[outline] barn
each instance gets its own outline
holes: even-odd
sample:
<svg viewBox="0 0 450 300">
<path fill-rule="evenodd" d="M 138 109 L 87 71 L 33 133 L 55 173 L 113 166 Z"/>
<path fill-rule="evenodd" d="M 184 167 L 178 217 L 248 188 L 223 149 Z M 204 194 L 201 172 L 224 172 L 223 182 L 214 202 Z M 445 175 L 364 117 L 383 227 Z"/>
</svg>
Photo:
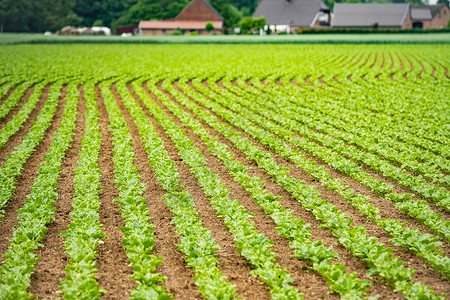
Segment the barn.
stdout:
<svg viewBox="0 0 450 300">
<path fill-rule="evenodd" d="M 179 30 L 186 34 L 195 31 L 200 35 L 215 34 L 221 33 L 223 30 L 223 18 L 214 7 L 205 0 L 192 0 L 175 18 L 166 20 L 154 21 L 141 21 L 138 26 L 139 33 L 142 35 L 168 35 L 175 30 Z M 207 22 L 213 25 L 214 29 L 208 31 L 206 27 Z"/>
<path fill-rule="evenodd" d="M 329 26 L 330 10 L 321 0 L 261 0 L 254 13 L 253 12 L 253 17 L 265 17 L 266 21 L 268 25 L 274 25 L 277 27 L 288 27 L 290 32 L 294 33 L 296 30 L 306 28 L 312 28 L 327 27 Z"/>
<path fill-rule="evenodd" d="M 334 8 L 334 14 L 332 19 L 331 26 L 335 28 L 396 28 L 400 29 L 421 28 L 441 28 L 446 27 L 450 17 L 450 10 L 444 5 L 412 5 L 405 3 L 385 3 L 381 4 L 375 3 L 335 3 Z"/>
</svg>

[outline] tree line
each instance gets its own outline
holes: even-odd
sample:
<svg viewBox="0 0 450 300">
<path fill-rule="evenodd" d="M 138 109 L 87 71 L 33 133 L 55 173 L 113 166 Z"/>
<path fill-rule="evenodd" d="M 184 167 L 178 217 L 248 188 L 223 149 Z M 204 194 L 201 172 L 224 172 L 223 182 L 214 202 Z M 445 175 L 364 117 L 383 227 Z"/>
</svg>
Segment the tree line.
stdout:
<svg viewBox="0 0 450 300">
<path fill-rule="evenodd" d="M 127 25 L 136 24 L 141 20 L 160 20 L 174 17 L 192 0 L 38 0 L 0 0 L 0 32 L 33 32 L 56 31 L 67 25 L 78 27 L 83 26 L 89 27 L 96 26 L 104 26 L 114 28 Z M 210 4 L 224 17 L 224 25 L 229 28 L 239 26 L 241 20 L 251 15 L 256 8 L 259 0 L 209 0 Z M 322 0 L 331 8 L 335 2 L 385 2 L 389 0 Z M 406 2 L 418 4 L 428 0 L 393 0 L 393 2 Z M 448 5 L 448 0 L 438 0 Z"/>
</svg>

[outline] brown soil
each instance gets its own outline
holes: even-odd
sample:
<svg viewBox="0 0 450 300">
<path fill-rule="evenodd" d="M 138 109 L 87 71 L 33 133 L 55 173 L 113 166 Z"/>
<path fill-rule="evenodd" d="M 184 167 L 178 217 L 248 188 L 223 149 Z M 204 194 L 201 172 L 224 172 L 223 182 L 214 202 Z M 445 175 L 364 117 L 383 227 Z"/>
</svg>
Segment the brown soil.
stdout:
<svg viewBox="0 0 450 300">
<path fill-rule="evenodd" d="M 374 57 L 374 61 L 373 62 L 369 67 L 371 69 L 375 66 L 378 60 L 378 52 L 376 52 Z"/>
<path fill-rule="evenodd" d="M 398 53 L 394 54 L 396 55 L 399 61 L 400 66 L 400 70 L 403 70 L 404 68 L 404 64 L 402 59 L 401 59 L 399 54 Z"/>
<path fill-rule="evenodd" d="M 14 91 L 21 83 L 16 83 L 18 84 L 13 85 L 7 92 L 0 100 L 0 106 L 3 105 L 4 101 L 9 98 L 9 97 Z M 0 86 L 2 86 L 5 84 L 1 84 Z"/>
<path fill-rule="evenodd" d="M 199 297 L 198 290 L 193 281 L 194 273 L 192 269 L 186 267 L 184 260 L 185 256 L 176 246 L 180 240 L 180 236 L 176 231 L 175 225 L 170 220 L 175 216 L 168 207 L 163 198 L 166 193 L 158 182 L 153 170 L 149 164 L 146 151 L 139 138 L 139 132 L 130 115 L 121 101 L 117 101 L 121 110 L 127 122 L 133 137 L 133 147 L 135 150 L 135 163 L 139 170 L 143 181 L 146 185 L 144 196 L 147 200 L 146 204 L 148 205 L 151 218 L 150 222 L 156 226 L 154 230 L 156 239 L 154 249 L 155 255 L 159 256 L 163 258 L 163 264 L 158 267 L 157 272 L 168 277 L 164 284 L 166 290 L 174 295 L 178 299 L 185 297 L 188 299 Z M 121 99 L 117 92 L 113 89 L 117 99 Z M 137 97 L 133 92 L 133 97 Z"/>
<path fill-rule="evenodd" d="M 302 209 L 297 200 L 293 199 L 290 194 L 280 187 L 263 171 L 256 167 L 253 162 L 247 162 L 244 155 L 237 150 L 219 134 L 209 127 L 211 134 L 215 137 L 219 137 L 221 142 L 227 144 L 239 160 L 246 161 L 244 165 L 251 166 L 254 168 L 249 172 L 253 175 L 257 175 L 267 182 L 264 187 L 270 189 L 283 197 L 282 204 L 287 208 L 294 210 L 293 215 L 312 225 L 311 228 L 313 240 L 320 240 L 324 241 L 329 245 L 336 245 L 336 240 L 328 230 L 320 228 L 321 222 L 317 221 L 312 213 Z M 347 268 L 348 272 L 357 272 L 362 279 L 366 279 L 364 275 L 368 270 L 364 263 L 353 257 L 349 251 L 340 245 L 337 245 L 332 248 L 339 253 L 340 257 L 337 261 L 345 264 Z M 371 294 L 379 294 L 386 299 L 391 298 L 395 294 L 397 298 L 399 293 L 394 293 L 392 288 L 380 285 L 375 277 L 372 281 L 374 285 L 371 289 Z M 306 286 L 312 294 L 309 295 L 312 296 L 319 292 L 319 286 L 314 285 L 310 286 L 308 282 Z M 277 163 L 291 167 L 293 166 L 275 154 Z M 308 184 L 315 181 L 308 175 L 304 174 L 297 179 L 303 180 L 307 180 Z M 241 134 L 257 145 L 262 149 L 267 150 L 261 145 L 245 133 Z M 222 123 L 230 124 L 224 121 L 218 116 L 207 108 L 203 107 L 207 111 L 218 118 Z M 236 131 L 241 131 L 233 126 L 232 126 Z M 256 169 L 260 170 L 256 173 L 254 173 Z M 299 172 L 297 169 L 293 172 Z M 339 198 L 337 195 L 333 198 Z M 290 201 L 284 200 L 285 199 L 290 199 Z M 315 183 L 320 186 L 317 182 Z"/>
<path fill-rule="evenodd" d="M 389 53 L 390 61 L 390 68 L 388 69 L 392 70 L 394 67 L 394 62 L 393 58 L 392 53 Z"/>
<path fill-rule="evenodd" d="M 304 77 L 304 82 L 308 84 L 312 87 L 316 87 L 315 86 L 314 84 L 310 82 L 310 77 L 306 77 L 305 79 Z"/>
<path fill-rule="evenodd" d="M 101 204 L 99 211 L 100 221 L 103 225 L 102 231 L 108 236 L 98 248 L 97 267 L 98 271 L 97 274 L 100 288 L 109 292 L 101 297 L 104 299 L 124 299 L 130 296 L 129 291 L 135 286 L 135 282 L 129 277 L 133 270 L 128 266 L 129 264 L 122 241 L 123 233 L 117 228 L 125 226 L 125 222 L 121 216 L 119 203 L 112 201 L 118 197 L 118 193 L 117 188 L 114 184 L 114 165 L 112 159 L 113 155 L 112 150 L 112 135 L 109 129 L 109 118 L 101 94 L 99 86 L 96 85 L 97 101 L 100 117 L 99 124 L 101 129 L 102 139 L 99 162 L 102 175 L 101 180 L 101 185 L 102 193 L 99 195 Z"/>
<path fill-rule="evenodd" d="M 15 107 L 9 111 L 9 112 L 1 121 L 0 125 L 0 129 L 4 128 L 9 121 L 13 119 L 13 118 L 22 107 L 28 100 L 34 89 L 34 86 L 29 86 L 25 91 L 21 98 Z M 44 88 L 44 89 L 42 93 L 47 93 L 50 88 L 50 86 L 49 85 Z M 36 111 L 36 107 L 40 104 L 38 103 L 35 108 Z M 42 96 L 41 99 L 42 101 Z M 31 113 L 30 116 L 31 118 Z"/>
<path fill-rule="evenodd" d="M 278 85 L 283 87 L 285 86 L 281 83 L 280 78 L 277 78 L 277 80 L 276 78 L 274 82 Z"/>
<path fill-rule="evenodd" d="M 17 132 L 11 136 L 4 146 L 4 147 L 0 149 L 0 165 L 4 165 L 4 159 L 8 156 L 12 154 L 14 150 L 22 141 L 24 136 L 26 136 L 33 124 L 36 120 L 41 110 L 44 106 L 47 99 L 50 88 L 50 86 L 46 86 L 43 90 L 39 100 L 36 105 L 34 109 L 30 114 L 27 120 L 23 123 L 21 128 Z M 15 115 L 9 114 L 2 120 L 0 124 L 0 128 L 3 129 L 6 125 L 13 117 Z M 32 93 L 33 88 L 29 88 L 26 93 L 22 98 L 20 102 L 25 102 Z M 18 110 L 14 109 L 16 114 Z"/>
<path fill-rule="evenodd" d="M 172 158 L 175 162 L 182 180 L 181 184 L 189 191 L 194 198 L 196 209 L 201 211 L 198 217 L 201 217 L 203 226 L 211 231 L 212 236 L 221 250 L 215 253 L 219 260 L 218 267 L 228 279 L 228 281 L 237 286 L 238 294 L 245 298 L 260 299 L 266 299 L 270 297 L 268 287 L 261 282 L 258 278 L 251 276 L 250 272 L 252 269 L 248 262 L 236 250 L 236 246 L 233 240 L 233 237 L 223 222 L 209 202 L 208 198 L 203 192 L 198 182 L 190 172 L 188 167 L 182 161 L 173 144 L 169 138 L 158 125 L 158 133 L 165 143 L 167 149 Z M 160 106 L 160 101 L 152 97 Z"/>
<path fill-rule="evenodd" d="M 341 83 L 337 77 L 335 76 L 333 76 L 333 79 L 336 83 L 341 84 Z"/>
<path fill-rule="evenodd" d="M 244 206 L 246 210 L 254 214 L 254 218 L 252 220 L 255 224 L 257 230 L 268 238 L 274 241 L 274 251 L 278 254 L 277 261 L 283 268 L 287 268 L 294 277 L 293 285 L 303 292 L 303 286 L 317 286 L 313 291 L 317 297 L 322 298 L 326 297 L 328 290 L 325 281 L 316 274 L 307 272 L 302 269 L 309 267 L 308 262 L 297 259 L 293 256 L 293 252 L 289 245 L 289 241 L 278 235 L 275 229 L 276 227 L 275 223 L 267 217 L 263 210 L 257 206 L 255 202 L 251 199 L 249 194 L 238 184 L 236 184 L 226 168 L 215 156 L 211 156 L 207 147 L 200 138 L 187 131 L 188 136 L 203 153 L 211 170 L 221 176 L 221 180 L 227 187 L 230 191 L 230 198 L 239 200 L 240 204 Z M 182 127 L 182 123 L 177 119 L 175 119 L 178 126 Z M 245 158 L 240 152 L 240 160 Z M 165 109 L 166 113 L 172 115 L 169 111 Z M 249 162 L 245 162 L 246 165 L 249 166 Z"/>
<path fill-rule="evenodd" d="M 54 214 L 55 219 L 48 224 L 48 230 L 45 237 L 41 242 L 44 246 L 36 252 L 42 256 L 35 268 L 35 272 L 31 278 L 29 291 L 39 298 L 55 299 L 61 296 L 55 293 L 60 290 L 58 283 L 64 280 L 66 273 L 64 269 L 68 262 L 69 256 L 64 253 L 63 242 L 60 234 L 67 229 L 71 220 L 69 214 L 72 210 L 72 202 L 74 191 L 73 184 L 74 172 L 78 159 L 78 155 L 81 149 L 81 141 L 85 126 L 85 119 L 84 115 L 85 111 L 84 98 L 81 94 L 78 107 L 76 126 L 74 132 L 73 141 L 71 147 L 66 151 L 61 170 L 61 174 L 58 180 L 58 198 L 55 204 L 56 210 Z"/>
<path fill-rule="evenodd" d="M 380 69 L 383 69 L 385 65 L 386 59 L 385 58 L 385 54 L 386 53 L 382 52 L 382 62 L 380 66 Z"/>
<path fill-rule="evenodd" d="M 22 173 L 17 177 L 17 181 L 13 196 L 5 208 L 5 214 L 0 224 L 0 235 L 3 239 L 0 239 L 0 253 L 5 253 L 10 245 L 9 240 L 12 236 L 12 228 L 16 228 L 18 224 L 17 218 L 18 214 L 17 209 L 22 208 L 27 195 L 31 192 L 33 183 L 37 175 L 37 170 L 39 166 L 44 160 L 44 154 L 48 152 L 51 142 L 50 142 L 56 130 L 58 129 L 62 119 L 63 110 L 63 106 L 65 102 L 66 92 L 66 88 L 63 88 L 53 122 L 44 135 L 43 140 L 38 145 L 32 154 L 24 164 Z M 41 96 L 45 99 L 49 96 L 47 92 Z M 6 259 L 1 255 L 0 261 L 4 261 Z"/>
<path fill-rule="evenodd" d="M 358 65 L 358 64 L 362 59 L 364 57 L 365 53 L 362 53 L 359 57 L 355 62 L 351 64 L 351 67 L 353 67 L 357 65 Z"/>
<path fill-rule="evenodd" d="M 394 192 L 403 193 L 414 193 L 410 189 L 382 176 L 366 167 L 362 166 L 360 163 L 356 163 L 363 168 L 361 169 L 370 175 L 380 180 L 386 181 L 388 184 L 392 184 L 394 187 Z M 450 219 L 450 213 L 445 212 L 441 207 L 437 207 L 434 203 L 430 203 L 430 207 L 432 208 L 435 213 L 439 213 L 443 214 L 443 218 Z M 309 127 L 307 128 L 315 133 L 321 133 Z M 397 163 L 388 161 L 393 165 L 399 167 Z M 414 175 L 413 172 L 405 171 L 405 173 L 409 174 Z M 418 196 L 415 198 L 425 200 L 427 200 L 423 198 Z M 299 123 L 299 126 L 304 126 L 304 124 Z M 424 179 L 429 183 L 431 183 L 431 181 Z M 335 139 L 335 137 L 329 136 L 330 138 Z M 344 155 L 344 157 L 350 159 L 349 157 Z M 361 152 L 366 150 L 360 149 Z M 438 186 L 442 186 L 443 185 L 435 184 Z M 315 141 L 309 140 L 313 143 Z M 322 165 L 327 166 L 326 163 Z M 346 142 L 345 145 L 349 146 Z M 373 193 L 373 195 L 378 196 Z M 352 186 L 354 185 L 349 184 Z"/>
<path fill-rule="evenodd" d="M 418 280 L 424 284 L 429 285 L 434 289 L 442 293 L 445 292 L 448 287 L 445 280 L 442 279 L 440 275 L 423 262 L 423 260 L 410 253 L 399 247 L 392 245 L 389 241 L 389 237 L 376 225 L 367 220 L 364 216 L 334 193 L 325 189 L 322 185 L 314 181 L 311 183 L 318 188 L 324 198 L 328 199 L 332 203 L 339 209 L 346 212 L 350 217 L 354 219 L 353 225 L 363 225 L 366 227 L 368 234 L 377 236 L 381 242 L 394 249 L 394 255 L 398 255 L 405 262 L 407 267 L 413 267 L 417 272 L 412 279 Z M 372 194 L 372 204 L 379 207 L 383 211 L 382 215 L 398 219 L 401 221 L 407 221 L 426 232 L 430 232 L 422 225 L 417 223 L 412 219 L 407 216 L 403 216 L 396 208 L 392 207 L 390 202 L 381 199 L 374 195 L 370 190 L 348 178 L 344 177 L 338 172 L 326 167 L 331 174 L 336 178 L 340 178 L 346 185 L 351 185 L 355 191 L 365 194 Z M 274 153 L 278 162 L 291 168 L 291 173 L 295 178 L 303 179 L 310 176 L 303 172 L 292 164 L 286 161 Z M 450 253 L 448 242 L 441 248 L 448 254 Z M 309 156 L 305 156 L 316 161 L 325 167 L 325 164 Z"/>
<path fill-rule="evenodd" d="M 194 282 L 194 270 L 186 266 L 185 256 L 177 247 L 180 237 L 171 221 L 174 216 L 163 199 L 165 192 L 158 183 L 135 125 L 113 84 L 111 88 L 131 132 L 135 154 L 135 163 L 145 187 L 144 195 L 154 229 L 155 239 L 154 254 L 163 258 L 163 263 L 156 270 L 168 279 L 163 283 L 167 291 L 174 294 L 175 299 L 204 299 Z M 122 242 L 123 234 L 118 228 L 124 225 L 119 204 L 112 201 L 119 196 L 114 181 L 112 134 L 108 129 L 109 120 L 99 87 L 96 86 L 97 100 L 100 113 L 100 128 L 102 136 L 99 163 L 101 170 L 100 218 L 104 231 L 108 236 L 98 248 L 97 267 L 100 288 L 108 290 L 102 299 L 126 299 L 136 284 L 129 276 L 132 272 Z M 218 267 L 232 284 L 236 285 L 239 296 L 249 299 L 270 299 L 269 288 L 250 273 L 252 268 L 244 257 L 237 252 L 233 237 L 217 214 L 195 177 L 184 163 L 170 138 L 151 115 L 128 85 L 130 91 L 155 127 L 158 134 L 164 141 L 165 148 L 178 169 L 182 184 L 192 195 L 204 227 L 208 228 L 220 249 L 216 254 L 219 260 Z M 59 235 L 69 225 L 73 188 L 73 178 L 85 126 L 84 113 L 85 109 L 83 93 L 81 94 L 74 140 L 63 161 L 62 172 L 58 182 L 58 197 L 54 221 L 50 222 L 46 236 L 42 241 L 44 246 L 35 252 L 42 257 L 37 264 L 28 291 L 40 298 L 55 299 L 58 295 L 58 282 L 64 280 L 68 257 L 64 254 L 63 240 Z M 186 134 L 202 152 L 210 169 L 220 175 L 220 179 L 230 191 L 230 197 L 237 200 L 255 216 L 251 219 L 258 231 L 274 242 L 273 250 L 277 255 L 276 261 L 294 277 L 293 285 L 305 294 L 305 299 L 338 299 L 337 293 L 328 294 L 328 286 L 322 277 L 310 269 L 310 263 L 301 259 L 295 258 L 288 240 L 278 235 L 275 224 L 232 177 L 222 163 L 210 153 L 203 141 L 185 128 Z M 333 261 L 345 264 L 347 273 L 355 272 L 360 279 L 370 280 L 373 284 L 368 295 L 380 295 L 380 299 L 404 298 L 401 294 L 385 284 L 381 277 L 366 278 L 369 267 L 339 243 L 329 230 L 321 227 L 321 223 L 290 194 L 276 183 L 273 179 L 220 134 L 182 106 L 184 110 L 198 120 L 211 135 L 229 147 L 235 159 L 252 168 L 247 172 L 265 181 L 264 188 L 281 197 L 280 204 L 291 211 L 293 216 L 311 224 L 310 230 L 314 241 L 322 240 L 340 255 Z M 289 167 L 291 176 L 317 188 L 322 197 L 353 218 L 353 226 L 364 225 L 369 236 L 375 236 L 405 262 L 405 267 L 413 267 L 416 271 L 412 279 L 429 286 L 439 294 L 450 293 L 450 284 L 420 258 L 402 248 L 392 245 L 389 236 L 343 199 L 306 173 L 259 143 L 247 134 L 232 126 L 260 148 L 270 153 L 278 164 Z M 12 235 L 12 228 L 17 227 L 17 212 L 30 192 L 38 168 L 50 146 L 51 140 L 61 121 L 66 93 L 64 86 L 53 122 L 35 151 L 24 165 L 24 170 L 17 180 L 15 194 L 8 204 L 5 215 L 0 224 L 0 251 L 6 252 Z M 392 203 L 381 198 L 366 187 L 310 155 L 304 156 L 325 168 L 334 176 L 357 192 L 371 197 L 371 203 L 380 209 L 381 215 L 408 223 L 410 227 L 417 227 L 422 232 L 431 233 L 430 229 L 397 210 Z M 10 154 L 28 132 L 46 100 L 50 86 L 46 86 L 37 105 L 24 125 L 0 151 L 0 163 Z M 393 69 L 393 55 L 361 53 L 352 57 L 348 64 L 374 67 L 378 59 L 382 59 L 381 68 L 390 60 Z M 393 185 L 395 192 L 407 192 L 411 191 L 363 166 L 364 171 L 378 179 Z M 344 87 L 336 76 L 327 75 L 329 83 L 322 77 L 318 78 L 319 88 L 324 88 L 322 84 L 334 84 L 333 88 Z M 143 86 L 155 102 L 182 128 L 181 122 L 151 93 L 145 83 Z M 33 88 L 29 88 L 18 106 L 0 123 L 3 127 L 27 100 Z M 297 88 L 316 88 L 307 76 L 299 85 L 291 78 L 290 83 Z M 248 78 L 240 87 L 236 79 L 231 83 L 244 91 L 245 84 L 260 92 Z M 450 215 L 431 203 L 430 207 L 450 220 Z M 450 243 L 443 240 L 442 251 L 450 255 Z M 220 123 L 229 124 L 206 107 L 201 108 L 217 117 Z M 179 105 L 179 102 L 166 92 L 160 82 L 157 87 Z M 279 78 L 269 83 L 283 87 Z M 220 80 L 215 85 L 230 92 Z M 260 82 L 268 88 L 265 92 L 270 92 L 270 87 L 264 79 Z M 402 71 L 405 66 L 397 53 L 398 58 Z M 405 56 L 413 71 L 413 63 Z M 432 77 L 436 70 L 433 62 Z M 198 93 L 190 81 L 189 86 Z M 419 62 L 423 72 L 426 68 Z M 344 55 L 342 61 L 350 59 Z M 209 88 L 207 81 L 202 83 Z"/>
</svg>

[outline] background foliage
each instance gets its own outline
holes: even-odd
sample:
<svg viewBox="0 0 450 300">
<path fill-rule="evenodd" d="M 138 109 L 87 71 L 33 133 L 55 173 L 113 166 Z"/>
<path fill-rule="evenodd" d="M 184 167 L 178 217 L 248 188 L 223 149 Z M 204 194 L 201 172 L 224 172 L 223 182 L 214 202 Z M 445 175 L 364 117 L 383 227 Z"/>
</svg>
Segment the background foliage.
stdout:
<svg viewBox="0 0 450 300">
<path fill-rule="evenodd" d="M 175 17 L 191 0 L 38 0 L 0 0 L 0 32 L 33 32 L 56 31 L 67 25 L 78 26 L 105 26 L 114 28 L 118 26 L 136 24 L 141 20 L 157 20 Z M 258 0 L 211 0 L 209 1 L 225 19 L 225 26 L 229 28 L 236 27 L 242 19 L 251 15 L 258 4 Z M 387 2 L 387 0 L 323 0 L 331 8 L 335 2 Z M 393 2 L 400 2 L 421 3 L 428 0 L 393 0 Z M 447 0 L 439 0 L 439 3 L 449 4 Z"/>
</svg>

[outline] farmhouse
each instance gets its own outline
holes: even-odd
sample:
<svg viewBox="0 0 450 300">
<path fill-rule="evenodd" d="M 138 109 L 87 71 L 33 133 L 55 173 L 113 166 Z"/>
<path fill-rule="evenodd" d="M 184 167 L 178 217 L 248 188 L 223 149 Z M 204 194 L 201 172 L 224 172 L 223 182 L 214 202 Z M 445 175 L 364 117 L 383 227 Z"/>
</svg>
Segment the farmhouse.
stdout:
<svg viewBox="0 0 450 300">
<path fill-rule="evenodd" d="M 403 3 L 373 4 L 371 3 L 335 3 L 334 8 L 334 15 L 331 23 L 331 27 L 344 28 L 403 28 L 405 21 L 409 16 L 409 4 Z"/>
<path fill-rule="evenodd" d="M 443 4 L 437 5 L 411 5 L 410 10 L 410 19 L 405 21 L 405 28 L 442 28 L 446 27 L 450 19 L 450 10 L 447 6 Z"/>
<path fill-rule="evenodd" d="M 274 25 L 278 27 L 288 27 L 293 34 L 297 29 L 306 28 L 316 28 L 324 26 L 329 26 L 330 10 L 321 0 L 261 0 L 252 17 L 265 17 L 266 21 L 268 25 Z"/>
<path fill-rule="evenodd" d="M 400 28 L 404 29 L 415 28 L 441 28 L 447 26 L 450 16 L 449 8 L 444 5 L 412 5 L 405 3 L 388 3 L 384 4 L 362 3 L 335 3 L 334 8 L 334 14 L 332 19 L 331 26 L 337 28 Z"/>
<path fill-rule="evenodd" d="M 221 33 L 223 29 L 223 17 L 205 0 L 193 0 L 190 4 L 183 9 L 175 18 L 158 21 L 141 21 L 138 26 L 138 30 L 141 35 L 166 35 L 175 30 L 180 30 L 185 34 L 195 31 L 201 34 L 214 34 Z M 213 25 L 214 29 L 210 30 L 206 30 L 206 25 L 208 22 Z"/>
</svg>

